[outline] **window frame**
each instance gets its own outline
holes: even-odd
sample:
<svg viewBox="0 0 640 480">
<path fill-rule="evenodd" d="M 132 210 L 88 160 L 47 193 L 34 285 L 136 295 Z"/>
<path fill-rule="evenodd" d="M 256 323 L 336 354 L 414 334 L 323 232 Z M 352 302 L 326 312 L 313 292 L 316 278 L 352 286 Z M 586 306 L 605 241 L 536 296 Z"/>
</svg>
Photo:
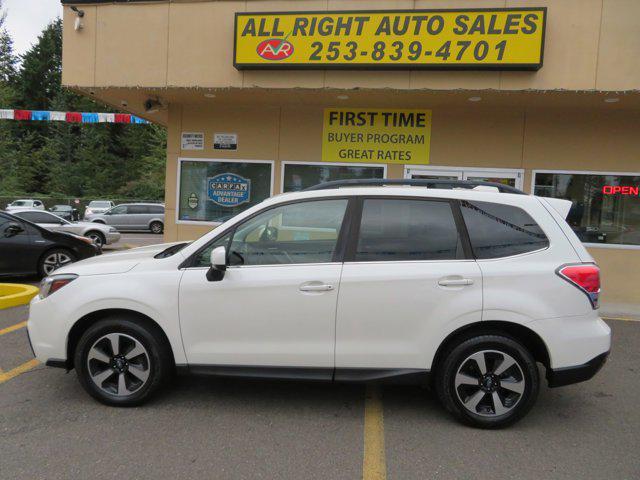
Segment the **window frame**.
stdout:
<svg viewBox="0 0 640 480">
<path fill-rule="evenodd" d="M 462 215 L 458 199 L 434 197 L 424 197 L 404 195 L 400 196 L 394 195 L 359 195 L 354 197 L 355 201 L 354 215 L 351 226 L 343 262 L 353 264 L 375 264 L 379 263 L 383 264 L 394 263 L 423 263 L 462 262 L 475 261 L 468 233 Z M 362 218 L 364 201 L 368 199 L 385 200 L 404 200 L 438 202 L 449 203 L 456 227 L 463 249 L 463 258 L 451 259 L 411 260 L 395 260 L 355 261 Z"/>
<path fill-rule="evenodd" d="M 640 172 L 621 172 L 601 171 L 579 170 L 567 170 L 545 169 L 533 169 L 531 176 L 530 193 L 535 196 L 536 176 L 538 173 L 551 174 L 590 175 L 613 176 L 640 176 Z M 586 248 L 614 249 L 629 250 L 640 250 L 640 245 L 624 244 L 605 244 L 581 242 Z"/>
<path fill-rule="evenodd" d="M 311 198 L 293 200 L 276 204 L 260 210 L 243 219 L 239 222 L 217 235 L 203 246 L 190 255 L 186 260 L 179 265 L 178 269 L 203 269 L 210 268 L 194 265 L 194 264 L 201 255 L 211 244 L 223 239 L 226 235 L 230 235 L 229 243 L 226 247 L 227 251 L 227 264 L 229 259 L 229 247 L 238 228 L 257 216 L 279 207 L 295 204 L 323 201 L 336 200 L 347 200 L 347 204 L 336 242 L 336 246 L 333 257 L 330 262 L 297 263 L 277 264 L 255 265 L 228 265 L 228 269 L 244 268 L 279 267 L 311 265 L 323 265 L 339 263 L 343 263 L 346 249 L 353 223 L 353 218 L 355 210 L 354 196 L 335 196 Z"/>
<path fill-rule="evenodd" d="M 220 158 L 208 158 L 178 157 L 177 167 L 175 205 L 175 224 L 210 226 L 218 226 L 222 222 L 210 221 L 186 220 L 180 220 L 180 195 L 182 166 L 183 162 L 187 162 L 224 163 L 247 163 L 270 164 L 270 190 L 269 197 L 274 196 L 275 160 L 254 160 L 242 159 Z"/>
<path fill-rule="evenodd" d="M 287 165 L 297 165 L 320 166 L 354 167 L 360 167 L 383 168 L 383 179 L 387 178 L 388 165 L 379 163 L 367 163 L 345 162 L 316 162 L 294 161 L 282 161 L 280 171 L 280 193 L 288 193 L 284 191 L 285 171 Z"/>
</svg>

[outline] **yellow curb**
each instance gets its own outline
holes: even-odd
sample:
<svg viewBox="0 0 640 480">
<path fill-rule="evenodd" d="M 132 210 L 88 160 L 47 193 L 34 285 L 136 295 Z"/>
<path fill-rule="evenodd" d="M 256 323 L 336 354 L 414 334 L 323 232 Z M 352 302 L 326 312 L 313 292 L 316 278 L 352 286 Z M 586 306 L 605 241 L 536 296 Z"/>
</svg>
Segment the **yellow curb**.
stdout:
<svg viewBox="0 0 640 480">
<path fill-rule="evenodd" d="M 4 309 L 28 304 L 34 296 L 38 294 L 39 288 L 29 285 L 20 284 L 0 283 L 0 309 Z"/>
<path fill-rule="evenodd" d="M 7 327 L 3 329 L 0 329 L 0 336 L 18 330 L 27 326 L 27 321 L 24 321 L 17 324 Z"/>
</svg>

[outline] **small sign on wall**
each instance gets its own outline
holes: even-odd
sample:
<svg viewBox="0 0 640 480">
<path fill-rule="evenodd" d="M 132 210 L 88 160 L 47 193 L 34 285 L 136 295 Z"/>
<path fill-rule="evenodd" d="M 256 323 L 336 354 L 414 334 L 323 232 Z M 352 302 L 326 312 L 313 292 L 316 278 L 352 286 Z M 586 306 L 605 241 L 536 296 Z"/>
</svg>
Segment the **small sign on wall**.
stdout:
<svg viewBox="0 0 640 480">
<path fill-rule="evenodd" d="M 181 141 L 181 150 L 204 150 L 204 133 L 198 132 L 182 132 Z"/>
<path fill-rule="evenodd" d="M 236 133 L 214 133 L 214 150 L 237 151 L 238 147 L 238 137 Z"/>
</svg>

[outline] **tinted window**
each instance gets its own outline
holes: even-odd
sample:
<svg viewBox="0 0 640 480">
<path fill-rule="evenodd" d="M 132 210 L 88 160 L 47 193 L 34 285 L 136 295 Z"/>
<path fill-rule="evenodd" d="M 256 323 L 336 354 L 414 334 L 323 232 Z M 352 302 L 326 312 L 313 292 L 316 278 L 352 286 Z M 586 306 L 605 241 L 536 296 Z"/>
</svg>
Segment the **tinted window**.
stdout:
<svg viewBox="0 0 640 480">
<path fill-rule="evenodd" d="M 43 212 L 17 212 L 15 216 L 18 216 L 34 223 L 60 223 L 60 219 L 53 215 L 48 214 Z"/>
<path fill-rule="evenodd" d="M 92 201 L 89 203 L 89 207 L 103 208 L 107 208 L 111 207 L 111 202 L 105 201 Z"/>
<path fill-rule="evenodd" d="M 529 252 L 548 247 L 549 241 L 539 225 L 523 210 L 517 207 L 486 202 L 475 202 L 461 201 L 461 206 L 463 217 L 465 221 L 475 256 L 479 259 L 488 259 L 509 256 Z"/>
<path fill-rule="evenodd" d="M 132 214 L 145 214 L 149 213 L 149 209 L 147 206 L 141 205 L 131 205 L 127 207 L 127 213 Z"/>
<path fill-rule="evenodd" d="M 237 227 L 232 240 L 229 251 L 230 263 L 234 265 L 259 265 L 313 263 L 324 263 L 332 261 L 340 229 L 347 205 L 346 199 L 304 202 L 276 207 L 260 214 Z M 304 226 L 294 226 L 284 223 L 284 218 L 303 218 L 307 219 Z"/>
<path fill-rule="evenodd" d="M 366 199 L 364 203 L 355 260 L 360 261 L 440 260 L 463 258 L 463 253 L 456 225 L 449 202 L 435 201 L 394 199 Z"/>
<path fill-rule="evenodd" d="M 164 214 L 164 207 L 159 205 L 151 205 L 153 206 L 148 206 L 149 213 L 156 214 Z"/>
</svg>

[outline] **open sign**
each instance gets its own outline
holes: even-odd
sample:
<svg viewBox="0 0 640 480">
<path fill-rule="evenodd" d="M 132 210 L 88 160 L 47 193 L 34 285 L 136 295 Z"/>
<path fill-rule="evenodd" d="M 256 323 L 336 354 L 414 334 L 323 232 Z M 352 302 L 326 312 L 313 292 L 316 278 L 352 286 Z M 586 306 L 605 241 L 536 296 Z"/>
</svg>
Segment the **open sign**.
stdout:
<svg viewBox="0 0 640 480">
<path fill-rule="evenodd" d="M 602 193 L 606 195 L 613 195 L 618 194 L 623 195 L 638 196 L 640 187 L 611 185 L 606 185 L 602 187 Z"/>
<path fill-rule="evenodd" d="M 282 60 L 290 57 L 294 51 L 293 45 L 285 39 L 271 38 L 273 39 L 264 40 L 258 45 L 257 50 L 258 55 L 264 59 L 277 61 L 278 60 Z"/>
</svg>

